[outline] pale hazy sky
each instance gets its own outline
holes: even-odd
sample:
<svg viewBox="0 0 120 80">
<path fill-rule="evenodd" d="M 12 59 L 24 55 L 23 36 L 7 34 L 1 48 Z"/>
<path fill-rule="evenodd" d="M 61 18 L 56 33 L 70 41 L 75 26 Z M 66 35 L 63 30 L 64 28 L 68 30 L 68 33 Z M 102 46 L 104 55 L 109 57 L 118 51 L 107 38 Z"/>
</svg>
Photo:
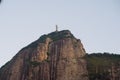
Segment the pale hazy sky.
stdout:
<svg viewBox="0 0 120 80">
<path fill-rule="evenodd" d="M 26 46 L 30 43 L 34 41 L 39 38 L 42 34 L 46 34 L 51 32 L 55 30 L 55 25 L 58 24 L 59 28 L 59 30 L 68 29 L 78 38 L 81 39 L 82 42 L 85 48 L 87 53 L 98 52 L 107 52 L 116 53 L 120 54 L 120 0 L 3 0 L 1 4 L 0 5 L 0 66 L 7 62 L 8 61 L 22 48 Z"/>
</svg>

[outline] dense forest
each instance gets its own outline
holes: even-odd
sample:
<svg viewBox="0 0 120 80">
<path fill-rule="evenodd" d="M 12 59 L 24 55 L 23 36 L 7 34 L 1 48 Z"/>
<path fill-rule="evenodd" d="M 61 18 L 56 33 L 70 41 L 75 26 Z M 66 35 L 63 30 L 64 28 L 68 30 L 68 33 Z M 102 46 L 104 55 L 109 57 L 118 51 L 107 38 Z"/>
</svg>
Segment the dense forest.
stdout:
<svg viewBox="0 0 120 80">
<path fill-rule="evenodd" d="M 119 54 L 105 53 L 93 53 L 91 54 L 87 54 L 85 57 L 87 61 L 87 64 L 88 72 L 90 80 L 120 80 L 120 55 Z"/>
</svg>

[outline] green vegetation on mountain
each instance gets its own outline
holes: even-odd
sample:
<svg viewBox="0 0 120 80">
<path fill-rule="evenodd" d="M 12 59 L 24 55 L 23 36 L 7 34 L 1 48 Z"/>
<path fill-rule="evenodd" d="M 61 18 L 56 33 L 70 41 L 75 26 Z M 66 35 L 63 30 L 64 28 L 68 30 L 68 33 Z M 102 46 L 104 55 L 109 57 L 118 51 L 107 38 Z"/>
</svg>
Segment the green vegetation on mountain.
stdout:
<svg viewBox="0 0 120 80">
<path fill-rule="evenodd" d="M 87 66 L 90 80 L 111 80 L 112 77 L 112 80 L 120 80 L 120 76 L 119 78 L 120 72 L 120 55 L 108 53 L 94 53 L 90 54 L 87 54 L 85 57 L 87 61 Z"/>
<path fill-rule="evenodd" d="M 47 34 L 42 35 L 36 42 L 33 42 L 29 45 L 23 48 L 22 50 L 28 48 L 26 47 L 37 48 L 35 47 L 39 44 L 37 43 L 45 43 L 47 38 L 49 38 L 53 41 L 55 41 L 66 38 L 76 38 L 72 35 L 74 34 L 70 34 L 72 33 L 68 30 L 64 30 L 62 31 L 57 31 Z"/>
<path fill-rule="evenodd" d="M 56 32 L 58 31 L 54 32 L 50 33 L 51 34 L 41 36 L 38 40 L 39 42 L 44 43 L 46 40 L 46 38 L 50 38 L 51 40 L 55 41 L 65 38 L 73 38 L 74 37 L 69 30 L 62 30 L 64 31 Z"/>
</svg>

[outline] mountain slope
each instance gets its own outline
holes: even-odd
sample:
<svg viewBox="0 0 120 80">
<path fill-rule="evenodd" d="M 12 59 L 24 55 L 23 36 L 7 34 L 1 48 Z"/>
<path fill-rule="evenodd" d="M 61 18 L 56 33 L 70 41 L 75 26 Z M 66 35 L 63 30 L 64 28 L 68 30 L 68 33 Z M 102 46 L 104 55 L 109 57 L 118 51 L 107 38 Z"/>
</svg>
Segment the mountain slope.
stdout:
<svg viewBox="0 0 120 80">
<path fill-rule="evenodd" d="M 0 70 L 0 80 L 88 80 L 86 66 L 86 61 L 81 57 L 85 56 L 85 51 L 82 44 L 80 40 L 75 38 L 71 33 L 69 30 L 62 30 L 64 31 L 53 32 L 46 35 L 41 36 L 39 39 L 27 46 L 18 52 L 13 58 L 13 59 L 3 66 Z"/>
<path fill-rule="evenodd" d="M 92 54 L 87 54 L 86 57 L 87 62 L 88 66 L 87 65 L 90 80 L 120 80 L 120 55 L 115 54 L 103 53 L 94 53 Z"/>
</svg>

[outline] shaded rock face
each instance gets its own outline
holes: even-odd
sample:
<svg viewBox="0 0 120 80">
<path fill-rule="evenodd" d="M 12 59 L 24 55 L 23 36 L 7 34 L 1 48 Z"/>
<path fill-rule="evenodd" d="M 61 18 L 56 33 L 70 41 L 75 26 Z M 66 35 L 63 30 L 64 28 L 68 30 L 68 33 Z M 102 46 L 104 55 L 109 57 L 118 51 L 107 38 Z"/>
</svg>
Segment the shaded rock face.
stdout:
<svg viewBox="0 0 120 80">
<path fill-rule="evenodd" d="M 0 69 L 0 80 L 88 80 L 86 67 L 86 63 L 84 59 L 82 58 L 85 54 L 85 51 L 82 44 L 80 40 L 76 39 L 71 33 L 71 32 L 67 30 L 63 30 L 65 31 L 54 32 L 47 35 L 44 35 L 37 40 L 26 47 L 24 48 L 15 55 L 12 60 L 7 63 Z"/>
</svg>

